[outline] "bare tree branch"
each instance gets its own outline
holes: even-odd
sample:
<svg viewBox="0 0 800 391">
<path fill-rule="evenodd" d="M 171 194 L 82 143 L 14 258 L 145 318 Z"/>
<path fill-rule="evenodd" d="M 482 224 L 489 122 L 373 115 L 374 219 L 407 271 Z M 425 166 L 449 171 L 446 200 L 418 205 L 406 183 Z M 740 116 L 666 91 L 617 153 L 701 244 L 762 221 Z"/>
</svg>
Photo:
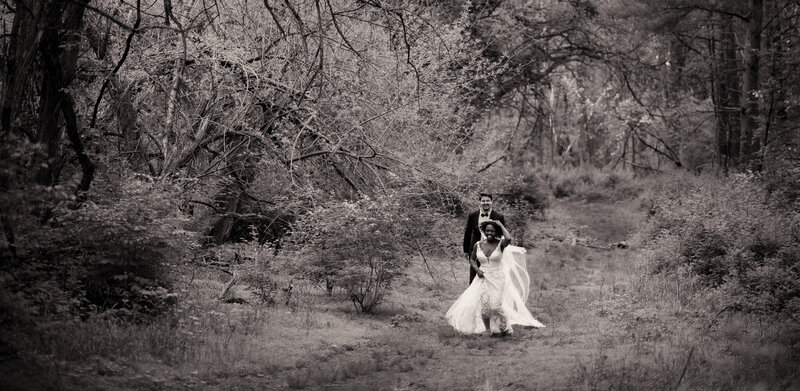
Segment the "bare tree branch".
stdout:
<svg viewBox="0 0 800 391">
<path fill-rule="evenodd" d="M 276 16 L 273 9 L 270 5 L 268 0 L 263 0 L 264 4 L 271 16 L 279 31 L 284 38 L 288 37 L 287 36 L 285 31 Z"/>
<path fill-rule="evenodd" d="M 136 0 L 136 6 L 137 12 L 135 21 L 133 27 L 130 31 L 126 40 L 125 48 L 121 57 L 112 71 L 105 79 L 102 85 L 94 106 L 89 128 L 94 128 L 96 123 L 98 113 L 99 105 L 111 79 L 117 73 L 124 63 L 128 56 L 133 38 L 136 33 L 141 21 L 141 0 Z"/>
<path fill-rule="evenodd" d="M 336 15 L 330 2 L 330 0 L 326 0 L 327 5 L 330 11 L 331 18 L 334 26 L 339 35 L 342 39 L 346 46 L 354 53 L 359 57 L 361 56 L 360 52 L 355 49 L 346 37 L 342 31 L 336 19 Z"/>
<path fill-rule="evenodd" d="M 294 8 L 291 4 L 289 0 L 284 0 L 285 4 L 292 14 L 298 25 L 302 42 L 306 56 L 308 55 L 308 47 L 307 42 L 305 36 L 305 27 L 302 19 Z"/>
</svg>

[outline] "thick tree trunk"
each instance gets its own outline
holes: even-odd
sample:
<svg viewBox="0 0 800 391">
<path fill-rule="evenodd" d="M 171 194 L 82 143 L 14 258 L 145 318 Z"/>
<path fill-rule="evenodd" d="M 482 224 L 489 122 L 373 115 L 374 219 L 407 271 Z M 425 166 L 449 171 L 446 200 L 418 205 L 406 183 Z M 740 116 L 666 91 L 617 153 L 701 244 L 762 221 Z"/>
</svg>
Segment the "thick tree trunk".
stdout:
<svg viewBox="0 0 800 391">
<path fill-rule="evenodd" d="M 62 131 L 60 121 L 62 112 L 66 112 L 75 118 L 71 99 L 64 90 L 71 83 L 75 76 L 78 54 L 79 30 L 86 4 L 79 1 L 69 2 L 56 1 L 45 5 L 39 48 L 42 75 L 40 92 L 39 111 L 38 142 L 44 144 L 46 152 L 46 164 L 36 173 L 36 182 L 42 185 L 51 186 L 57 183 L 59 174 L 60 146 Z M 81 160 L 88 159 L 80 147 L 76 152 Z M 82 181 L 82 186 L 91 182 L 91 174 Z M 91 170 L 84 166 L 84 175 L 93 171 L 93 165 Z M 74 132 L 78 130 L 75 122 L 75 127 Z M 71 106 L 66 109 L 64 105 Z"/>
<path fill-rule="evenodd" d="M 740 151 L 740 160 L 743 165 L 749 164 L 753 158 L 753 154 L 760 146 L 756 131 L 758 127 L 759 107 L 757 93 L 759 86 L 759 69 L 761 42 L 760 36 L 762 27 L 763 0 L 749 0 L 750 13 L 746 35 L 746 45 L 744 53 L 745 67 L 742 80 L 742 109 Z"/>
<path fill-rule="evenodd" d="M 716 130 L 718 146 L 719 163 L 726 175 L 730 166 L 738 162 L 740 146 L 740 103 L 739 94 L 740 80 L 737 69 L 739 65 L 736 52 L 736 44 L 732 16 L 719 15 L 719 26 L 716 36 L 720 47 L 715 47 L 714 66 L 714 77 L 716 104 L 714 109 L 717 114 Z"/>
<path fill-rule="evenodd" d="M 32 142 L 36 140 L 33 133 L 27 130 L 27 126 L 20 127 L 17 123 L 25 96 L 33 96 L 29 92 L 35 89 L 30 87 L 32 73 L 31 69 L 36 59 L 38 51 L 36 43 L 38 34 L 40 30 L 45 2 L 41 0 L 26 1 L 18 0 L 14 2 L 17 10 L 26 9 L 30 12 L 15 12 L 11 32 L 9 36 L 9 42 L 2 93 L 2 107 L 0 111 L 0 127 L 3 131 L 10 132 L 25 131 Z"/>
<path fill-rule="evenodd" d="M 59 54 L 61 43 L 59 27 L 60 21 L 60 8 L 51 5 L 45 12 L 45 23 L 39 46 L 42 75 L 40 90 L 39 111 L 38 142 L 45 146 L 46 156 L 46 162 L 38 171 L 36 175 L 36 182 L 41 185 L 51 186 L 56 184 L 59 170 L 58 163 L 60 155 L 59 151 L 62 130 L 60 125 L 61 99 L 60 90 L 64 83 Z"/>
</svg>

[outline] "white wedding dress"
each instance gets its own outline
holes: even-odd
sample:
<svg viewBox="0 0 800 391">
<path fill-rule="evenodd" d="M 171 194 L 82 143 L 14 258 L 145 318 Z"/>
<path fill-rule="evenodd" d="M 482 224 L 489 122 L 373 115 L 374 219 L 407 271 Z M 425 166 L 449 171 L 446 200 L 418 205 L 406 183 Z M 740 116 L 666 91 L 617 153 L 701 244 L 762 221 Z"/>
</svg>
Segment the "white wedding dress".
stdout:
<svg viewBox="0 0 800 391">
<path fill-rule="evenodd" d="M 479 245 L 477 245 L 476 254 L 484 274 L 483 279 L 476 276 L 471 284 L 448 310 L 446 316 L 448 323 L 458 331 L 467 335 L 485 332 L 482 316 L 490 317 L 491 333 L 498 333 L 502 331 L 512 332 L 511 325 L 546 327 L 534 318 L 525 305 L 528 297 L 530 280 L 526 267 L 525 248 L 509 245 L 502 251 L 499 244 L 493 253 L 488 256 L 484 254 Z"/>
</svg>

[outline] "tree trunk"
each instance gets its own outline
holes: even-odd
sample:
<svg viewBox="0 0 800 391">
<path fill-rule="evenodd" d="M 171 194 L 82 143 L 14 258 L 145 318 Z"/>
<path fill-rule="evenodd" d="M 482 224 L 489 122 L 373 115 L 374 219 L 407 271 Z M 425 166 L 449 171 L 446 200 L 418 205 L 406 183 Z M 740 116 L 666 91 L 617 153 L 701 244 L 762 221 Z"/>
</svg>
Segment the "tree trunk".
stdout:
<svg viewBox="0 0 800 391">
<path fill-rule="evenodd" d="M 725 141 L 726 137 L 726 131 L 722 117 L 722 110 L 721 106 L 722 96 L 722 89 L 724 85 L 722 81 L 721 62 L 721 58 L 717 49 L 717 35 L 720 35 L 718 26 L 714 31 L 714 36 L 707 40 L 707 44 L 709 56 L 712 60 L 711 67 L 712 78 L 711 83 L 711 96 L 714 109 L 715 129 L 714 138 L 715 146 L 714 150 L 715 154 L 716 171 L 717 175 L 722 174 L 727 176 L 727 150 Z"/>
<path fill-rule="evenodd" d="M 38 142 L 44 145 L 46 153 L 46 160 L 36 174 L 36 183 L 46 186 L 52 186 L 56 184 L 59 170 L 58 166 L 61 136 L 60 118 L 61 106 L 61 99 L 60 90 L 63 83 L 60 63 L 57 54 L 60 46 L 59 33 L 56 22 L 59 17 L 59 11 L 53 7 L 47 11 L 46 25 L 41 38 L 40 48 L 42 73 L 42 77 L 40 89 L 39 112 Z"/>
<path fill-rule="evenodd" d="M 61 109 L 64 116 L 67 134 L 72 146 L 82 168 L 82 178 L 77 190 L 80 191 L 88 191 L 92 181 L 95 170 L 94 165 L 84 151 L 80 136 L 79 128 L 73 100 L 71 96 L 65 92 L 61 92 Z"/>
<path fill-rule="evenodd" d="M 630 162 L 630 166 L 634 177 L 636 177 L 638 173 L 637 154 L 637 149 L 636 151 L 638 135 L 631 134 L 630 139 L 630 149 L 631 153 Z"/>
<path fill-rule="evenodd" d="M 113 75 L 110 81 L 109 95 L 112 101 L 113 111 L 117 120 L 117 125 L 121 136 L 119 146 L 120 152 L 125 153 L 128 157 L 128 161 L 135 170 L 145 164 L 147 160 L 145 151 L 141 142 L 141 135 L 137 125 L 137 111 L 133 104 L 132 93 L 131 88 L 123 86 L 117 75 Z"/>
<path fill-rule="evenodd" d="M 739 159 L 740 143 L 740 101 L 739 97 L 740 81 L 738 74 L 739 63 L 737 59 L 736 44 L 733 21 L 731 16 L 720 15 L 719 27 L 716 33 L 720 46 L 714 59 L 716 65 L 714 70 L 716 78 L 715 83 L 717 98 L 716 109 L 718 113 L 717 130 L 719 145 L 720 164 L 726 174 L 731 164 L 737 164 Z"/>
<path fill-rule="evenodd" d="M 233 180 L 231 184 L 223 189 L 215 198 L 216 203 L 222 207 L 224 212 L 229 213 L 234 213 L 238 211 L 240 202 L 240 198 L 245 191 L 244 184 L 237 180 Z M 237 218 L 229 215 L 221 217 L 215 224 L 211 232 L 214 243 L 221 244 L 227 241 L 230 235 Z"/>
<path fill-rule="evenodd" d="M 179 58 L 174 61 L 172 80 L 172 84 L 168 95 L 166 113 L 163 146 L 165 155 L 164 158 L 164 166 L 161 170 L 165 173 L 169 172 L 174 160 L 177 158 L 178 149 L 177 142 L 177 136 L 174 130 L 174 124 L 176 116 L 178 93 L 181 84 L 181 80 L 183 72 L 183 67 L 185 62 L 185 58 Z"/>
<path fill-rule="evenodd" d="M 24 100 L 34 88 L 30 86 L 32 73 L 31 69 L 37 57 L 37 37 L 41 28 L 41 20 L 45 2 L 41 0 L 26 1 L 22 0 L 14 1 L 16 10 L 28 9 L 28 12 L 15 12 L 11 32 L 9 36 L 9 42 L 2 93 L 2 108 L 0 112 L 0 127 L 3 131 L 10 132 L 25 131 L 31 141 L 36 141 L 33 133 L 27 132 L 28 126 L 20 127 L 17 123 Z"/>
<path fill-rule="evenodd" d="M 44 23 L 39 42 L 39 51 L 42 70 L 39 110 L 38 142 L 44 144 L 46 152 L 46 161 L 36 174 L 36 182 L 42 185 L 51 186 L 57 183 L 59 174 L 60 146 L 62 131 L 60 123 L 61 113 L 65 110 L 74 115 L 71 99 L 64 90 L 74 79 L 76 70 L 80 37 L 78 33 L 87 2 L 68 2 L 56 1 L 45 6 L 43 19 Z M 81 149 L 78 153 L 80 158 L 88 159 Z M 93 165 L 90 171 L 84 166 L 84 175 L 93 170 Z M 89 175 L 87 184 L 91 182 L 91 175 Z M 65 109 L 64 105 L 71 105 Z"/>
<path fill-rule="evenodd" d="M 753 157 L 753 153 L 759 148 L 758 135 L 756 131 L 758 127 L 759 107 L 757 93 L 759 86 L 759 69 L 761 42 L 760 33 L 761 35 L 763 8 L 763 0 L 749 0 L 749 8 L 750 12 L 746 35 L 746 44 L 744 54 L 744 63 L 745 67 L 742 80 L 742 109 L 740 151 L 740 160 L 743 166 L 749 164 Z"/>
<path fill-rule="evenodd" d="M 536 126 L 536 130 L 538 139 L 537 144 L 537 150 L 539 157 L 539 163 L 540 167 L 544 167 L 545 165 L 543 138 L 545 130 L 544 125 L 544 120 L 537 120 Z M 542 112 L 540 107 L 540 114 L 539 118 L 543 117 L 542 116 Z"/>
<path fill-rule="evenodd" d="M 764 46 L 763 57 L 770 62 L 769 66 L 764 68 L 769 70 L 769 77 L 764 84 L 768 86 L 764 100 L 766 107 L 761 111 L 764 115 L 763 124 L 763 131 L 759 138 L 761 147 L 758 159 L 762 167 L 767 166 L 772 144 L 781 149 L 788 144 L 783 136 L 791 133 L 787 128 L 787 82 L 784 69 L 786 62 L 784 55 L 783 37 L 781 33 L 784 26 L 784 21 L 782 15 L 774 15 L 774 18 L 764 31 Z M 766 0 L 764 4 L 764 15 L 772 15 L 778 11 L 778 0 Z M 788 72 L 796 72 L 795 69 Z"/>
</svg>

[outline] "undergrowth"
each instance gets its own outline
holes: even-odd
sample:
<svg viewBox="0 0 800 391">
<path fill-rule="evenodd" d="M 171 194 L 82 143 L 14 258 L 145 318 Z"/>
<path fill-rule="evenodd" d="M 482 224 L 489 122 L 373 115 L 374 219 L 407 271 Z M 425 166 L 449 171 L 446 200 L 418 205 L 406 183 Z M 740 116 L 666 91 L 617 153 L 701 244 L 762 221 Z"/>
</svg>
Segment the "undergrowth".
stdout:
<svg viewBox="0 0 800 391">
<path fill-rule="evenodd" d="M 612 311 L 615 326 L 602 332 L 601 339 L 607 341 L 575 368 L 575 380 L 593 389 L 790 389 L 800 386 L 797 345 L 800 340 L 800 328 L 797 323 L 800 292 L 800 235 L 800 215 L 785 203 L 771 202 L 765 187 L 770 183 L 757 176 L 742 174 L 727 178 L 690 176 L 664 177 L 660 184 L 642 193 L 638 200 L 647 216 L 631 243 L 639 251 L 626 269 L 631 288 Z"/>
</svg>

